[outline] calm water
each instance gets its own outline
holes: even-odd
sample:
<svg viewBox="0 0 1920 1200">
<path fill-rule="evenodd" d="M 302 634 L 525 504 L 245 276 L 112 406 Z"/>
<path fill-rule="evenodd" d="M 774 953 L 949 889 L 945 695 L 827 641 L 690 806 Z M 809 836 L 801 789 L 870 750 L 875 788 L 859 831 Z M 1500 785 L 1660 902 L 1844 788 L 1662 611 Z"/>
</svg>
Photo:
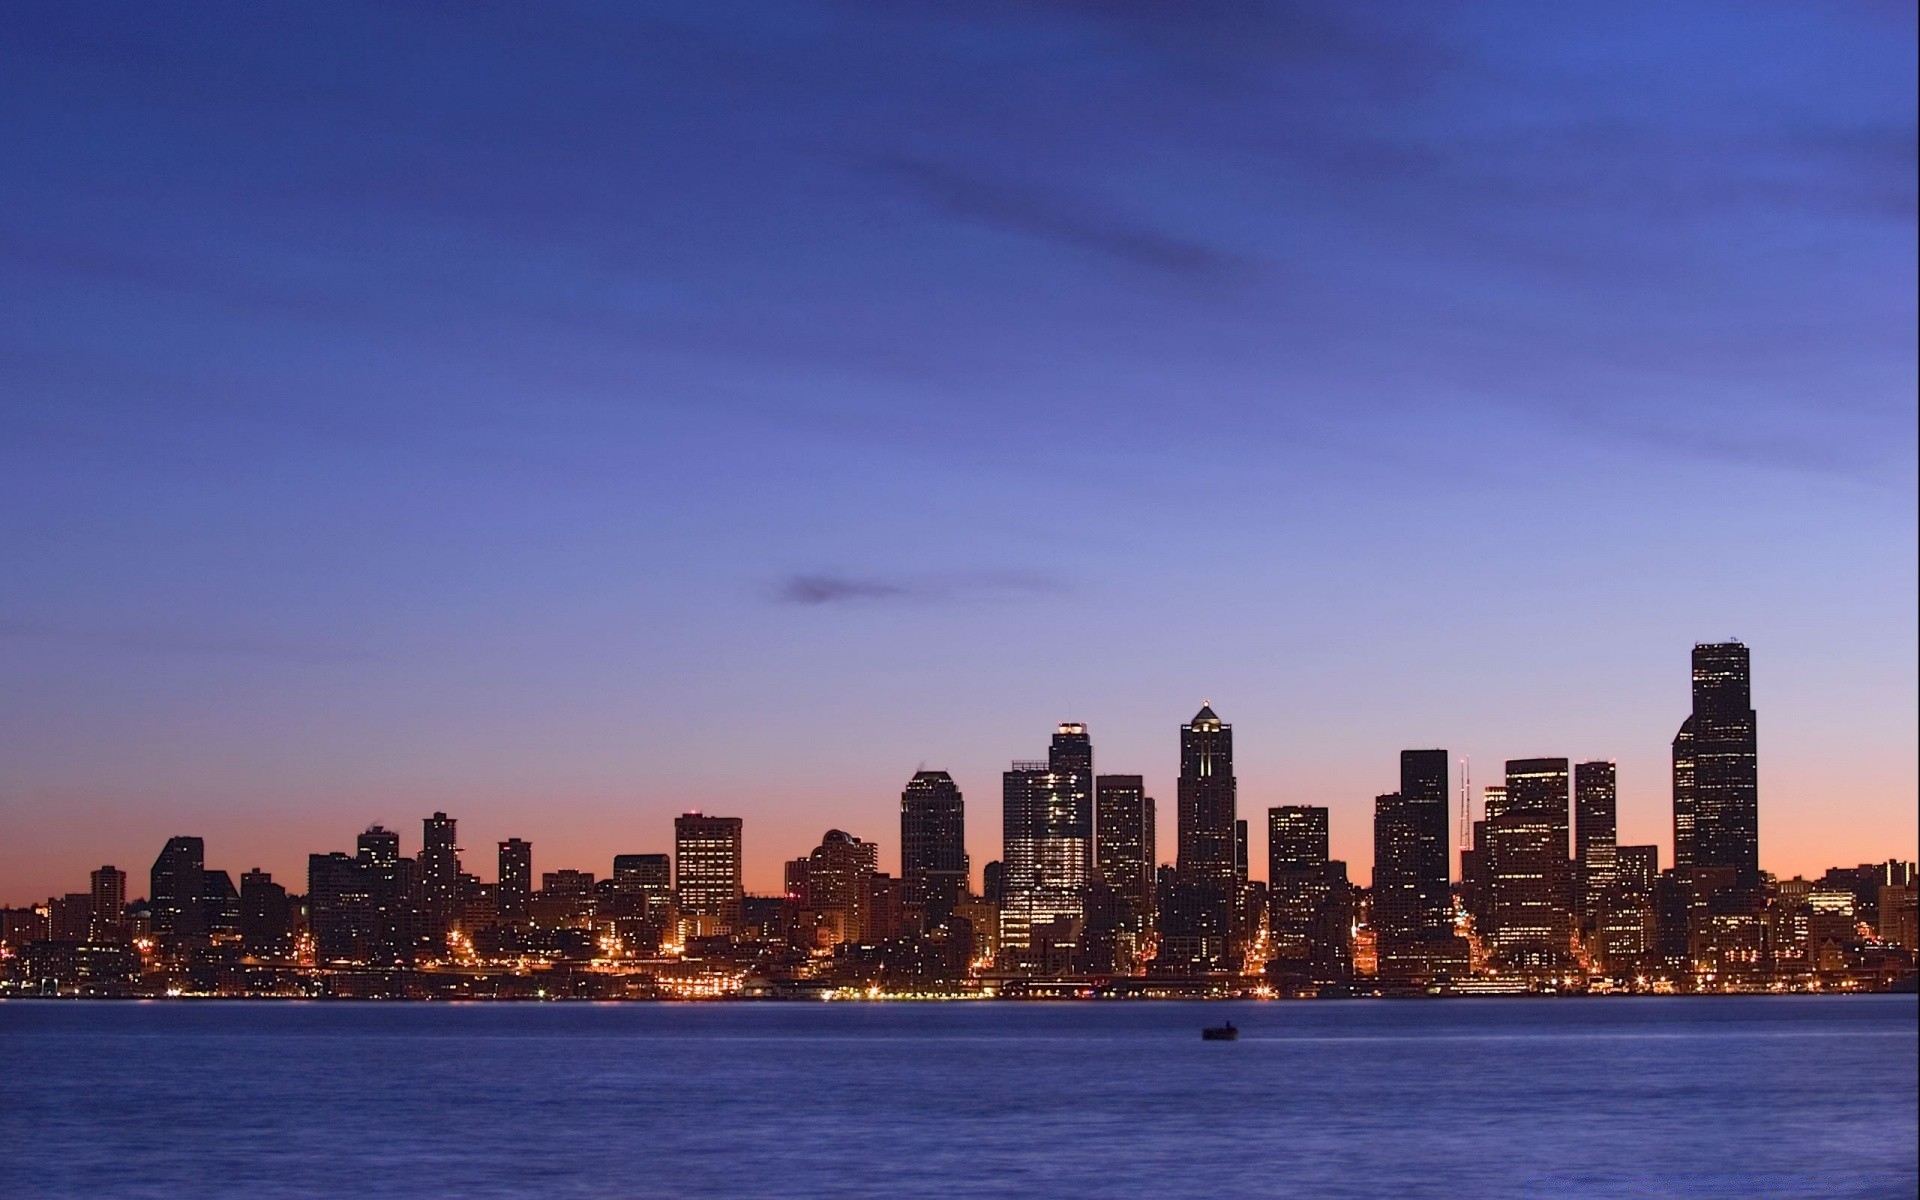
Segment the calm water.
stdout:
<svg viewBox="0 0 1920 1200">
<path fill-rule="evenodd" d="M 1917 1010 L 1912 997 L 1424 1002 L 967 1004 L 475 1005 L 0 1003 L 0 1193 L 8 1197 L 1189 1197 L 1915 1197 Z M 1244 1030 L 1238 1043 L 1202 1043 L 1197 1030 L 1228 1016 Z"/>
</svg>

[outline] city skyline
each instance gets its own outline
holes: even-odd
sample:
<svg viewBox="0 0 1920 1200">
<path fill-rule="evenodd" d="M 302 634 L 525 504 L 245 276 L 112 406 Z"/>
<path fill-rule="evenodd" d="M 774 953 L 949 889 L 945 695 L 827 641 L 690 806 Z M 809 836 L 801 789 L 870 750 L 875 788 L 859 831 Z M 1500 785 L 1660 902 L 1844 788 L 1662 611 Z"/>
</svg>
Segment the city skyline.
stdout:
<svg viewBox="0 0 1920 1200">
<path fill-rule="evenodd" d="M 920 765 L 952 772 L 993 840 L 1000 774 L 1060 721 L 1088 723 L 1112 771 L 1143 775 L 1171 850 L 1177 758 L 1166 731 L 1209 698 L 1237 725 L 1240 806 L 1329 805 L 1335 853 L 1366 877 L 1373 797 L 1397 790 L 1400 749 L 1441 746 L 1490 770 L 1514 755 L 1616 760 L 1622 831 L 1663 846 L 1669 747 L 1686 707 L 1670 648 L 1736 636 L 1768 651 L 1754 684 L 1767 729 L 1768 867 L 1805 871 L 1920 838 L 1920 640 L 1916 640 L 1914 99 L 1912 6 L 1616 6 L 906 5 L 879 17 L 838 3 L 571 6 L 539 27 L 499 11 L 402 10 L 347 1 L 316 15 L 27 4 L 0 87 L 0 142 L 14 183 L 0 195 L 0 561 L 0 893 L 30 896 L 187 829 L 221 829 L 221 859 L 292 871 L 297 847 L 444 809 L 484 842 L 517 835 L 584 862 L 604 835 L 649 844 L 686 807 L 745 818 L 751 886 L 776 888 L 784 859 L 832 827 L 885 835 L 892 797 Z"/>
<path fill-rule="evenodd" d="M 1518 763 L 1523 787 L 1534 771 L 1559 777 L 1546 794 L 1560 796 L 1554 818 L 1563 826 L 1558 837 L 1571 855 L 1566 864 L 1577 910 L 1585 901 L 1583 819 L 1607 831 L 1606 870 L 1612 871 L 1612 845 L 1645 844 L 1656 847 L 1661 861 L 1679 866 L 1739 866 L 1753 861 L 1767 840 L 1746 834 L 1745 850 L 1739 849 L 1738 834 L 1720 835 L 1722 825 L 1751 831 L 1755 708 L 1747 690 L 1751 672 L 1748 647 L 1740 643 L 1702 644 L 1693 647 L 1694 713 L 1684 720 L 1667 779 L 1666 836 L 1642 838 L 1640 828 L 1619 826 L 1617 759 L 1578 760 L 1569 758 L 1505 759 L 1503 782 L 1472 785 L 1470 761 L 1443 748 L 1402 750 L 1399 754 L 1398 792 L 1368 798 L 1364 830 L 1339 838 L 1340 820 L 1329 821 L 1327 857 L 1345 863 L 1354 880 L 1379 891 L 1377 851 L 1385 838 L 1398 845 L 1399 867 L 1385 896 L 1406 895 L 1404 900 L 1389 899 L 1380 915 L 1384 928 L 1404 930 L 1404 938 L 1443 932 L 1447 928 L 1445 884 L 1469 882 L 1462 853 L 1468 847 L 1460 797 L 1467 791 L 1473 821 L 1493 823 L 1487 799 L 1493 793 L 1495 807 L 1506 804 Z M 1060 862 L 1015 868 L 1016 876 L 1040 879 L 1052 869 L 1059 882 L 1033 885 L 1040 891 L 1057 890 L 1076 920 L 1081 914 L 1079 894 L 1095 875 L 1095 779 L 1134 791 L 1153 812 L 1154 789 L 1146 776 L 1117 774 L 1095 766 L 1093 732 L 1087 723 L 1057 722 L 1048 759 L 1013 761 L 1013 770 L 1003 772 L 1000 803 L 963 806 L 967 790 L 947 771 L 921 767 L 893 800 L 895 821 L 908 810 L 925 815 L 928 803 L 949 811 L 943 826 L 946 851 L 919 850 L 921 862 L 943 853 L 950 872 L 970 863 L 962 875 L 965 889 L 980 890 L 986 865 L 1010 860 L 1033 862 L 1040 842 L 1055 836 L 1067 854 Z M 1224 813 L 1237 813 L 1242 827 L 1243 878 L 1267 879 L 1249 865 L 1275 861 L 1265 814 L 1304 805 L 1334 814 L 1344 807 L 1307 800 L 1250 805 L 1236 793 L 1233 722 L 1223 721 L 1207 701 L 1193 719 L 1178 726 L 1184 773 L 1195 780 L 1211 773 L 1216 753 L 1224 764 Z M 1744 715 L 1746 742 L 1735 749 L 1745 754 L 1746 810 L 1722 800 L 1704 807 L 1715 818 L 1706 824 L 1727 848 L 1709 852 L 1679 850 L 1700 811 L 1692 738 L 1687 733 L 1716 702 Z M 663 815 L 669 830 L 663 848 L 676 848 L 682 826 L 718 823 L 732 826 L 734 845 L 727 870 L 746 894 L 777 895 L 790 884 L 790 847 L 769 847 L 760 854 L 779 856 L 781 876 L 773 887 L 760 887 L 746 864 L 754 859 L 752 838 L 741 835 L 742 817 L 690 808 Z M 431 911 L 450 911 L 456 870 L 447 813 L 438 810 L 425 821 L 433 844 L 423 838 L 420 853 Z M 598 833 L 599 857 L 555 864 L 565 853 L 545 856 L 530 870 L 523 861 L 541 841 L 525 829 L 499 839 L 504 857 L 506 845 L 517 846 L 524 878 L 535 878 L 546 870 L 598 867 L 601 859 L 658 855 L 662 849 L 639 844 L 607 849 L 610 834 Z M 1179 864 L 1183 805 L 1159 801 L 1152 839 L 1162 848 L 1158 864 Z M 903 823 L 900 838 L 852 835 L 904 882 L 910 860 Z M 1231 826 L 1215 829 L 1207 817 L 1194 817 L 1202 856 L 1209 861 L 1231 849 Z M 1008 843 L 1005 822 L 985 819 L 1017 808 L 1032 831 Z M 373 834 L 392 841 L 391 858 L 402 854 L 399 836 L 380 820 L 358 831 L 362 840 Z M 489 882 L 497 881 L 483 857 L 469 853 L 457 869 Z M 1370 840 L 1376 853 L 1355 858 L 1343 856 L 1339 849 L 1361 835 Z M 1882 853 L 1904 854 L 1910 849 L 1884 838 L 1860 860 L 1874 860 Z M 984 826 L 995 828 L 999 858 L 978 852 Z M 1812 869 L 1779 872 L 1761 858 L 1758 867 L 1781 878 L 1812 874 Z M 248 868 L 289 879 L 293 873 L 251 862 Z M 0 893 L 0 905 L 38 902 L 38 898 L 15 897 Z M 1177 782 L 1166 791 L 1181 797 L 1187 785 Z M 1408 797 L 1418 797 L 1420 816 L 1407 806 Z M 59 895 L 64 885 L 41 890 L 40 895 Z M 1207 786 L 1195 783 L 1196 805 Z M 446 916 L 429 918 L 444 931 Z M 408 828 L 407 819 L 391 822 L 391 828 Z M 918 814 L 916 828 L 926 827 L 927 816 Z M 1524 806 L 1526 797 L 1515 794 L 1514 801 Z M 1737 690 L 1726 692 L 1729 677 Z M 1845 854 L 1827 862 L 1849 861 Z"/>
</svg>

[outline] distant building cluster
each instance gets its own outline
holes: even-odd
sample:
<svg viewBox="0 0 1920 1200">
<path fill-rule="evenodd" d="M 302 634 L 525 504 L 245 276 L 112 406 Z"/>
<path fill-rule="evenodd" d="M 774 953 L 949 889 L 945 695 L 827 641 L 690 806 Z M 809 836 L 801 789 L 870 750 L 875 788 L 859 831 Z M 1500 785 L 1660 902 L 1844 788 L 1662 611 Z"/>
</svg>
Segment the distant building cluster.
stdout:
<svg viewBox="0 0 1920 1200">
<path fill-rule="evenodd" d="M 1158 861 L 1154 800 L 1137 774 L 1098 774 L 1086 725 L 1059 724 L 1044 759 L 1014 761 L 1002 777 L 1003 851 L 973 892 L 962 793 L 947 771 L 918 771 L 900 795 L 900 875 L 882 873 L 878 844 L 837 829 L 784 868 L 784 895 L 748 896 L 742 885 L 743 820 L 691 812 L 675 818 L 672 852 L 614 854 L 608 875 L 570 868 L 535 873 L 532 844 L 517 837 L 498 843 L 496 883 L 464 871 L 453 817 L 426 817 L 418 855 L 402 856 L 400 834 L 375 825 L 348 850 L 310 854 L 303 895 L 255 869 L 239 877 L 207 867 L 201 837 L 170 838 L 149 870 L 145 899 L 129 899 L 128 873 L 110 865 L 93 872 L 89 889 L 0 913 L 0 990 L 15 996 L 201 995 L 372 998 L 586 998 L 1350 995 L 1875 990 L 1911 985 L 1919 939 L 1914 862 L 1835 867 L 1816 880 L 1776 878 L 1760 870 L 1756 733 L 1747 647 L 1729 642 L 1693 648 L 1693 706 L 1673 742 L 1674 863 L 1662 868 L 1657 846 L 1617 844 L 1614 764 L 1546 757 L 1508 760 L 1502 781 L 1474 795 L 1445 749 L 1404 750 L 1397 791 L 1375 799 L 1373 886 L 1360 888 L 1329 854 L 1329 810 L 1292 804 L 1267 810 L 1267 881 L 1249 879 L 1247 822 L 1238 815 L 1233 729 L 1206 705 L 1180 728 L 1175 861 Z"/>
</svg>

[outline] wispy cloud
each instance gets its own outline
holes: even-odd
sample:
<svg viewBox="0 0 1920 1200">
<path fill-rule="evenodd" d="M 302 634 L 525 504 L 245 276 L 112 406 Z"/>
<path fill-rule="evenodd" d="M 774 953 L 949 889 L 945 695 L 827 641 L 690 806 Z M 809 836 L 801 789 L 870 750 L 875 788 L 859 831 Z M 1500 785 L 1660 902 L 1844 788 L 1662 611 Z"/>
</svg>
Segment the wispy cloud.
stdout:
<svg viewBox="0 0 1920 1200">
<path fill-rule="evenodd" d="M 925 574 L 893 577 L 855 576 L 829 572 L 796 573 L 777 582 L 773 594 L 777 603 L 807 607 L 850 604 L 900 602 L 955 602 L 1029 597 L 1063 590 L 1059 580 L 1037 573 L 1014 571 L 979 571 Z"/>
<path fill-rule="evenodd" d="M 1034 187 L 1012 185 L 923 159 L 887 156 L 873 161 L 875 171 L 900 183 L 950 215 L 1022 235 L 1038 238 L 1135 266 L 1173 274 L 1196 276 L 1222 276 L 1248 264 L 1199 241 L 1127 218 L 1092 199 Z"/>
</svg>

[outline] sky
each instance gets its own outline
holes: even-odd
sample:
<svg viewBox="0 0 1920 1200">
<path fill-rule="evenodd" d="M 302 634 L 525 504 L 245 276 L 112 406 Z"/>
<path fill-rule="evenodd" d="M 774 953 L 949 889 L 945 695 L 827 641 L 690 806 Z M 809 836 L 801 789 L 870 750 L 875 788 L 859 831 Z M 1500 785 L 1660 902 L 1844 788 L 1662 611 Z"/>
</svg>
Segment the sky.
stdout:
<svg viewBox="0 0 1920 1200">
<path fill-rule="evenodd" d="M 1688 708 L 1689 647 L 1734 637 L 1751 645 L 1760 748 L 1762 866 L 1786 875 L 1916 853 L 1915 13 L 1911 3 L 1299 4 L 1120 2 L 90 5 L 26 1 L 0 14 L 0 903 L 77 890 L 101 862 L 144 876 L 167 836 L 203 835 L 210 866 L 304 883 L 305 859 L 384 822 L 417 849 L 422 816 L 454 814 L 469 869 L 492 879 L 495 841 L 530 838 L 537 872 L 669 848 L 678 811 L 743 816 L 748 889 L 764 892 L 831 827 L 874 840 L 895 867 L 899 791 L 917 768 L 949 769 L 964 792 L 974 870 L 999 854 L 999 773 L 1069 720 L 1089 724 L 1099 771 L 1144 774 L 1171 859 L 1178 728 L 1206 700 L 1233 726 L 1257 878 L 1269 805 L 1328 805 L 1335 853 L 1368 877 L 1373 796 L 1395 789 L 1401 748 L 1440 746 L 1469 761 L 1476 791 L 1518 756 L 1618 760 L 1621 841 L 1670 843 L 1669 741 Z"/>
</svg>

